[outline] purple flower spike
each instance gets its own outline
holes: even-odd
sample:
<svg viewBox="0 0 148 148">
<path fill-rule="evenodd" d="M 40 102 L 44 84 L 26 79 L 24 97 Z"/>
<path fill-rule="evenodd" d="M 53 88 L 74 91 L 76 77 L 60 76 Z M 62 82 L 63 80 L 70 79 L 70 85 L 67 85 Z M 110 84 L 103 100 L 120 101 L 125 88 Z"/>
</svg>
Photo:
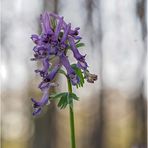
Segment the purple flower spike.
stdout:
<svg viewBox="0 0 148 148">
<path fill-rule="evenodd" d="M 34 111 L 33 110 L 33 115 L 38 115 L 41 111 L 44 105 L 46 105 L 48 101 L 49 95 L 49 89 L 58 85 L 54 82 L 54 79 L 61 68 L 63 65 L 66 69 L 66 72 L 64 74 L 68 78 L 69 78 L 72 84 L 72 85 L 76 85 L 78 87 L 82 87 L 84 82 L 84 78 L 90 83 L 94 83 L 95 80 L 96 82 L 97 76 L 93 74 L 90 74 L 88 70 L 87 71 L 88 66 L 85 60 L 85 55 L 81 55 L 81 54 L 77 48 L 77 46 L 78 42 L 82 43 L 81 42 L 76 40 L 81 40 L 81 37 L 79 35 L 79 27 L 77 27 L 73 29 L 71 25 L 71 23 L 65 23 L 64 18 L 53 13 L 51 13 L 45 12 L 41 15 L 40 20 L 42 31 L 40 35 L 33 34 L 31 37 L 32 40 L 35 44 L 34 49 L 33 47 L 34 56 L 31 60 L 40 62 L 42 67 L 34 71 L 39 74 L 42 79 L 42 80 L 38 87 L 43 93 L 43 97 L 40 101 L 36 101 L 36 100 L 32 98 L 33 105 Z M 74 58 L 77 60 L 77 63 L 71 65 L 69 60 L 67 56 L 67 54 L 70 49 L 73 53 Z M 52 60 L 54 61 L 58 59 L 58 64 L 51 66 Z"/>
</svg>

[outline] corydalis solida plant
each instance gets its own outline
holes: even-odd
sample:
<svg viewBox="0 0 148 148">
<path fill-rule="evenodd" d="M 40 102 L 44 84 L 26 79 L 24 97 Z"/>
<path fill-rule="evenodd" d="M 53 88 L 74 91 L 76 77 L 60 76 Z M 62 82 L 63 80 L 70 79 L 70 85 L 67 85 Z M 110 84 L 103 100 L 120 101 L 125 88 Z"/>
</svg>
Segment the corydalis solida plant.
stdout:
<svg viewBox="0 0 148 148">
<path fill-rule="evenodd" d="M 31 37 L 31 38 L 35 44 L 35 45 L 33 49 L 34 53 L 34 58 L 30 59 L 34 61 L 39 61 L 42 65 L 41 69 L 38 69 L 34 71 L 39 74 L 41 76 L 42 80 L 38 87 L 40 88 L 43 94 L 43 97 L 39 100 L 41 101 L 37 101 L 33 98 L 31 99 L 33 103 L 33 115 L 36 115 L 40 113 L 42 109 L 50 100 L 59 99 L 58 106 L 58 107 L 63 108 L 64 108 L 69 104 L 72 108 L 72 105 L 73 99 L 78 100 L 78 98 L 75 93 L 70 92 L 66 92 L 55 94 L 49 94 L 49 89 L 58 85 L 54 81 L 54 79 L 58 73 L 61 73 L 65 75 L 69 83 L 78 88 L 79 87 L 83 87 L 85 80 L 86 79 L 88 83 L 93 83 L 97 80 L 97 76 L 93 74 L 90 74 L 88 69 L 88 65 L 85 60 L 86 55 L 82 55 L 79 51 L 78 48 L 85 45 L 81 43 L 81 39 L 82 39 L 79 35 L 79 27 L 74 28 L 74 30 L 71 26 L 71 23 L 67 23 L 65 22 L 63 17 L 61 17 L 56 14 L 52 13 L 44 12 L 41 16 L 40 18 L 41 26 L 42 31 L 40 35 L 34 34 Z M 70 62 L 68 58 L 67 53 L 71 50 L 75 59 L 76 59 L 76 63 L 72 64 Z M 51 64 L 53 59 L 56 59 L 56 63 L 52 64 Z M 66 71 L 63 70 L 63 67 L 65 67 Z"/>
</svg>

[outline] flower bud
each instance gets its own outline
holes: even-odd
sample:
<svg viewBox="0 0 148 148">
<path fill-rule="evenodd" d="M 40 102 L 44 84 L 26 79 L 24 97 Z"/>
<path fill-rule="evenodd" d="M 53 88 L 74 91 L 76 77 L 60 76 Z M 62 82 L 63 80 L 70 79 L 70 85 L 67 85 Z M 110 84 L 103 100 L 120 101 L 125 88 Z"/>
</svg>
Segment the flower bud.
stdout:
<svg viewBox="0 0 148 148">
<path fill-rule="evenodd" d="M 85 77 L 87 80 L 87 82 L 91 83 L 95 83 L 93 82 L 97 80 L 97 75 L 93 74 L 91 74 L 88 70 L 86 71 L 85 71 L 84 75 L 85 73 Z"/>
</svg>

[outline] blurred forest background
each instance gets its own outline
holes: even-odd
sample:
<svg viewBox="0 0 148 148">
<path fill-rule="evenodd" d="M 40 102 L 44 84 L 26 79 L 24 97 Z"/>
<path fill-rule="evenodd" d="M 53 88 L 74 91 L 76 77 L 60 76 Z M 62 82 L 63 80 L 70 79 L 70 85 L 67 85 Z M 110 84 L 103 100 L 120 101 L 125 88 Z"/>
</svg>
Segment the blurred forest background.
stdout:
<svg viewBox="0 0 148 148">
<path fill-rule="evenodd" d="M 1 90 L 1 148 L 70 148 L 69 127 L 69 116 L 68 109 L 63 110 L 59 110 L 53 102 L 49 105 L 39 117 L 32 117 L 32 104 L 30 100 L 31 97 L 41 98 L 41 94 L 37 86 L 39 82 L 39 77 L 34 74 L 37 65 L 29 60 L 33 55 L 32 49 L 33 44 L 30 38 L 31 34 L 36 32 L 40 33 L 39 19 L 39 15 L 46 10 L 57 13 L 64 16 L 67 22 L 72 22 L 74 27 L 78 26 L 81 28 L 80 33 L 86 46 L 82 51 L 87 53 L 87 60 L 90 65 L 90 70 L 98 75 L 98 80 L 94 85 L 86 84 L 85 87 L 79 90 L 74 90 L 80 98 L 80 101 L 75 103 L 75 114 L 76 136 L 77 148 L 147 148 L 147 97 L 146 82 L 147 78 L 146 73 L 146 63 L 147 49 L 146 42 L 147 38 L 146 11 L 146 0 L 2 0 L 1 11 L 1 68 L 0 72 L 2 85 Z M 66 90 L 65 79 L 59 78 L 60 86 L 58 90 Z"/>
</svg>

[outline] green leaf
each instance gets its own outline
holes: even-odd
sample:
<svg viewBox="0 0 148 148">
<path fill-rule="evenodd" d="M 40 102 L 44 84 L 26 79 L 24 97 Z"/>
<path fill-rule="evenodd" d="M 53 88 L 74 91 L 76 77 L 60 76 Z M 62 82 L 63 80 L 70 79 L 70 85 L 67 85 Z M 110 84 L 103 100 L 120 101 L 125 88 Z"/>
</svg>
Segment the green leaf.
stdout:
<svg viewBox="0 0 148 148">
<path fill-rule="evenodd" d="M 71 107 L 72 105 L 73 100 L 77 100 L 78 102 L 78 96 L 77 98 L 76 94 L 67 92 L 62 92 L 64 93 L 58 93 L 60 94 L 51 95 L 55 98 L 53 99 L 60 98 L 59 102 L 58 103 L 58 107 L 61 109 L 67 108 L 65 107 L 69 104 Z"/>
<path fill-rule="evenodd" d="M 63 92 L 63 93 L 54 94 L 50 95 L 51 100 L 52 99 L 56 99 L 61 97 L 67 94 L 67 92 Z"/>
<path fill-rule="evenodd" d="M 78 44 L 81 40 L 80 38 L 75 44 Z"/>
<path fill-rule="evenodd" d="M 85 46 L 85 44 L 83 43 L 80 43 L 76 44 L 76 46 L 77 48 Z"/>
<path fill-rule="evenodd" d="M 73 106 L 73 100 L 77 100 L 78 102 L 79 99 L 76 94 L 72 93 L 69 93 L 68 98 L 70 107 L 72 108 Z"/>
<path fill-rule="evenodd" d="M 75 72 L 79 78 L 80 80 L 79 84 L 76 85 L 77 89 L 79 87 L 83 87 L 83 85 L 85 81 L 84 82 L 84 77 L 80 68 L 78 68 L 76 64 L 73 64 L 71 65 Z"/>
<path fill-rule="evenodd" d="M 76 94 L 72 93 L 69 93 L 69 98 L 72 99 L 73 99 L 78 101 L 79 99 L 79 98 Z"/>
<path fill-rule="evenodd" d="M 70 97 L 70 93 L 69 95 L 67 95 L 68 104 L 69 104 L 72 109 L 73 106 L 73 99 L 74 98 Z"/>
<path fill-rule="evenodd" d="M 62 96 L 58 104 L 58 107 L 61 109 L 67 108 L 66 107 L 68 103 L 67 98 L 67 92 L 66 94 Z"/>
<path fill-rule="evenodd" d="M 62 109 L 66 107 L 68 103 L 67 102 L 67 92 L 66 94 L 62 96 L 58 104 L 58 107 Z"/>
<path fill-rule="evenodd" d="M 59 71 L 59 73 L 64 75 L 67 76 L 65 71 L 61 69 L 59 69 L 58 73 Z"/>
<path fill-rule="evenodd" d="M 56 18 L 55 20 L 52 16 L 50 19 L 50 22 L 53 29 L 54 30 L 55 30 L 57 23 Z"/>
</svg>

